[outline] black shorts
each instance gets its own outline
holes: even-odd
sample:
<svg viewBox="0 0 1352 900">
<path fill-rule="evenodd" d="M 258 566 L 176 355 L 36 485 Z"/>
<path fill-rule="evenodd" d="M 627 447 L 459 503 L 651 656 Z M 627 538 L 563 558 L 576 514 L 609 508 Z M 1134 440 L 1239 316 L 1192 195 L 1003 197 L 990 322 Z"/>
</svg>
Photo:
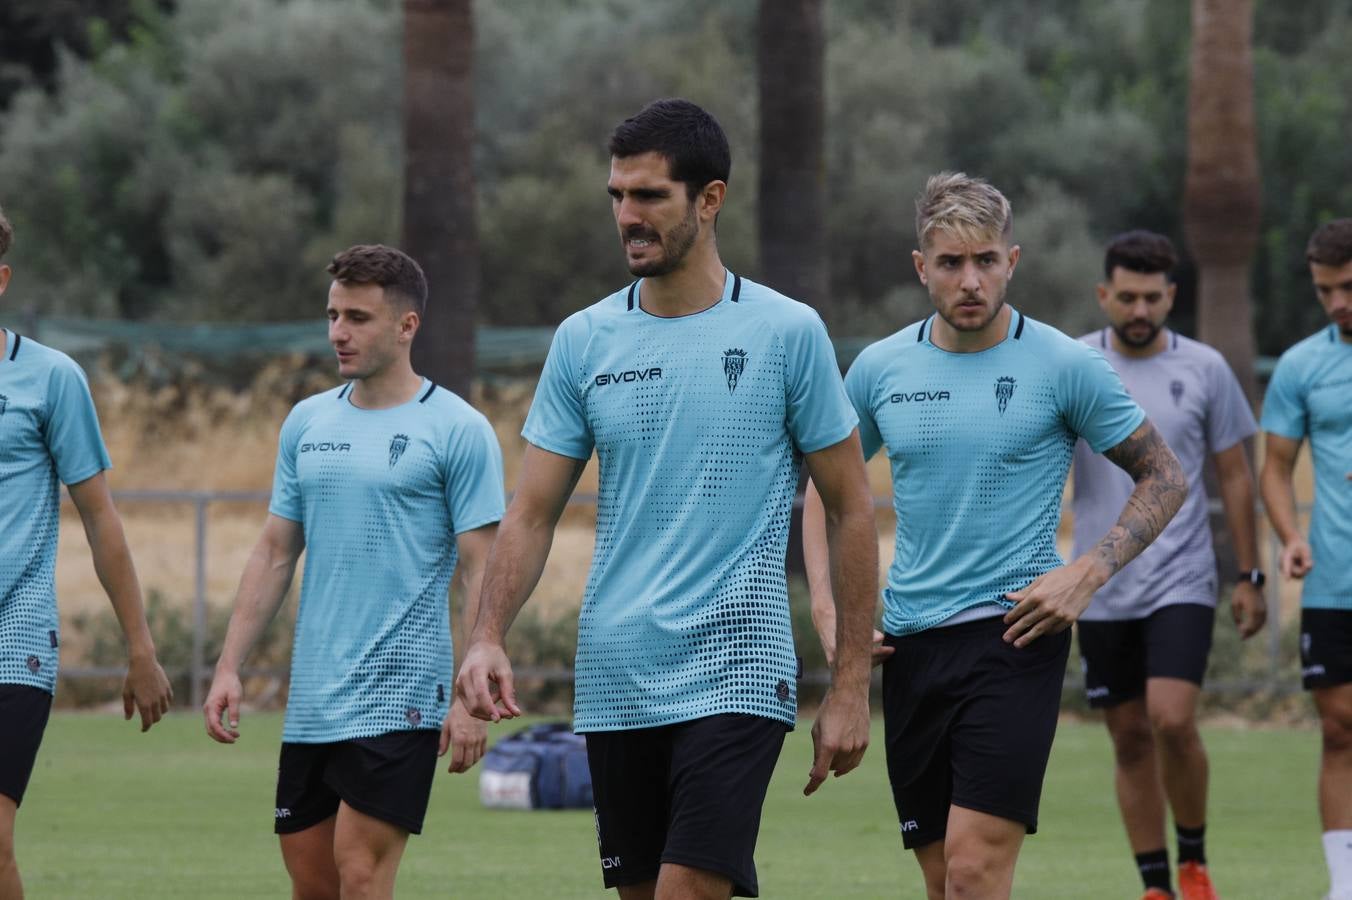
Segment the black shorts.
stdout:
<svg viewBox="0 0 1352 900">
<path fill-rule="evenodd" d="M 1330 687 L 1352 682 L 1352 610 L 1317 609 L 1303 608 L 1301 612 L 1301 625 L 1300 646 L 1302 683 L 1306 691 Z"/>
<path fill-rule="evenodd" d="M 1109 708 L 1144 695 L 1148 678 L 1175 678 L 1202 685 L 1211 647 L 1215 608 L 1197 603 L 1179 603 L 1161 607 L 1143 619 L 1081 621 L 1077 623 L 1081 659 L 1087 699 L 1092 708 Z"/>
<path fill-rule="evenodd" d="M 943 839 L 951 806 L 957 806 L 1026 824 L 1028 834 L 1035 833 L 1041 789 L 1056 727 L 1070 637 L 1069 629 L 1059 634 L 1043 636 L 1022 650 L 1001 640 L 1007 627 L 999 616 L 930 629 L 902 637 L 887 634 L 884 643 L 896 650 L 883 664 L 883 694 L 887 766 L 905 849 L 912 849 Z"/>
<path fill-rule="evenodd" d="M 45 690 L 27 685 L 11 684 L 0 684 L 0 792 L 14 800 L 16 806 L 21 805 L 49 717 L 54 695 Z"/>
<path fill-rule="evenodd" d="M 656 879 L 663 862 L 719 873 L 733 880 L 734 896 L 758 897 L 758 886 L 753 857 L 766 791 L 789 727 L 785 723 L 754 715 L 722 714 L 659 727 L 585 734 L 592 777 L 598 839 L 605 888 L 639 884 Z"/>
<path fill-rule="evenodd" d="M 423 729 L 391 732 L 373 737 L 321 744 L 284 743 L 281 748 L 276 796 L 275 833 L 286 834 L 307 830 L 337 813 L 340 800 L 359 812 L 419 834 L 422 829 L 436 767 L 440 731 Z"/>
</svg>

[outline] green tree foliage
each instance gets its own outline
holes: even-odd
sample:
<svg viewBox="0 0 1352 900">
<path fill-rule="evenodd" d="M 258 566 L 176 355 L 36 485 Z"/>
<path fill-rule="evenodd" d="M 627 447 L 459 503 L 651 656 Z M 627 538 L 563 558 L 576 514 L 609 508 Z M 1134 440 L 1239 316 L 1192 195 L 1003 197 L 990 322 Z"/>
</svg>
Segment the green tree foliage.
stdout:
<svg viewBox="0 0 1352 900">
<path fill-rule="evenodd" d="M 81 54 L 64 53 L 48 89 L 22 89 L 0 116 L 0 201 L 17 221 L 15 296 L 54 311 L 157 318 L 288 319 L 315 315 L 328 254 L 357 240 L 397 240 L 401 211 L 399 4 L 386 0 L 179 0 L 171 11 L 141 3 L 137 19 Z M 1150 227 L 1181 240 L 1189 33 L 1188 5 L 1171 0 L 1029 0 L 1011 5 L 968 0 L 854 0 L 826 5 L 827 183 L 833 331 L 837 334 L 883 334 L 926 312 L 929 303 L 912 270 L 913 197 L 931 172 L 956 167 L 987 177 L 1010 195 L 1023 256 L 1009 296 L 1020 308 L 1072 331 L 1098 323 L 1092 295 L 1105 238 L 1128 227 Z M 728 265 L 755 278 L 756 0 L 644 3 L 639 0 L 481 0 L 476 4 L 477 152 L 484 319 L 497 324 L 550 324 L 628 281 L 605 194 L 606 139 L 614 124 L 656 96 L 684 95 L 714 111 L 729 133 L 735 154 L 728 205 L 717 228 Z M 1340 63 L 1352 38 L 1352 20 L 1342 0 L 1256 1 L 1255 83 L 1264 215 L 1253 285 L 1260 352 L 1276 354 L 1320 322 L 1302 259 L 1305 239 L 1322 220 L 1352 213 L 1352 69 Z M 1185 265 L 1177 320 L 1187 329 L 1192 285 Z"/>
</svg>

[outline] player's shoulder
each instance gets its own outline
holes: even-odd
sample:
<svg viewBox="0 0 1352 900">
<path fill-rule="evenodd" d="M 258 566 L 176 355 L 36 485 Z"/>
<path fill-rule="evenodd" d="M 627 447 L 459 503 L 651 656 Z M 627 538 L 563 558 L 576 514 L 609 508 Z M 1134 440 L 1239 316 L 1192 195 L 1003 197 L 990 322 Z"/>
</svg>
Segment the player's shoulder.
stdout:
<svg viewBox="0 0 1352 900">
<path fill-rule="evenodd" d="M 825 332 L 825 325 L 818 311 L 808 304 L 789 297 L 767 286 L 746 278 L 738 277 L 733 294 L 733 299 L 740 310 L 765 322 L 767 326 L 784 337 L 799 334 L 805 331 Z"/>
<path fill-rule="evenodd" d="M 72 357 L 61 351 L 15 332 L 8 353 L 7 363 L 18 365 L 36 373 L 48 373 L 58 375 L 74 375 L 84 380 L 85 374 L 82 368 Z"/>
<path fill-rule="evenodd" d="M 1339 339 L 1334 325 L 1328 325 L 1294 344 L 1281 354 L 1277 364 L 1279 368 L 1293 368 L 1301 369 L 1315 362 L 1337 346 Z"/>
<path fill-rule="evenodd" d="M 302 422 L 324 412 L 340 410 L 353 386 L 352 382 L 346 382 L 325 390 L 311 395 L 295 403 L 284 421 L 292 424 Z"/>
<path fill-rule="evenodd" d="M 565 317 L 558 327 L 557 336 L 561 338 L 574 339 L 585 339 L 598 329 L 618 319 L 625 313 L 631 310 L 638 301 L 637 292 L 639 282 L 635 281 Z"/>
<path fill-rule="evenodd" d="M 431 383 L 419 397 L 419 407 L 455 427 L 464 427 L 491 426 L 487 417 L 459 394 L 438 384 Z"/>
<path fill-rule="evenodd" d="M 1073 364 L 1104 359 L 1099 344 L 1099 334 L 1095 332 L 1077 337 L 1073 337 L 1053 325 L 1025 314 L 1018 310 L 1014 310 L 1009 339 L 1028 353 L 1029 357 L 1047 364 Z"/>
<path fill-rule="evenodd" d="M 1171 351 L 1186 359 L 1194 360 L 1210 367 L 1223 366 L 1229 368 L 1221 352 L 1214 347 L 1201 341 L 1170 331 L 1170 339 L 1172 344 Z"/>
<path fill-rule="evenodd" d="M 903 358 L 907 355 L 917 352 L 922 347 L 930 322 L 930 317 L 912 323 L 895 332 L 864 347 L 855 359 L 850 368 L 853 372 L 857 367 L 860 372 L 874 371 L 885 363 Z"/>
</svg>

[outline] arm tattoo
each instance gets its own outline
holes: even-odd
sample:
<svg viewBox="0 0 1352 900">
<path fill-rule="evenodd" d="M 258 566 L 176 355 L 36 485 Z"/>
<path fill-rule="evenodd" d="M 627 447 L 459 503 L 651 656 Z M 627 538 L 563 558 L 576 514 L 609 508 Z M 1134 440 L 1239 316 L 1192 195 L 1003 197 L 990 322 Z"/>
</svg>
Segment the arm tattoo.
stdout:
<svg viewBox="0 0 1352 900">
<path fill-rule="evenodd" d="M 1116 524 L 1095 548 L 1094 553 L 1114 574 L 1143 551 L 1161 532 L 1181 506 L 1188 493 L 1188 485 L 1178 460 L 1153 425 L 1147 420 L 1128 438 L 1105 452 L 1105 456 L 1131 476 L 1136 485 Z"/>
</svg>

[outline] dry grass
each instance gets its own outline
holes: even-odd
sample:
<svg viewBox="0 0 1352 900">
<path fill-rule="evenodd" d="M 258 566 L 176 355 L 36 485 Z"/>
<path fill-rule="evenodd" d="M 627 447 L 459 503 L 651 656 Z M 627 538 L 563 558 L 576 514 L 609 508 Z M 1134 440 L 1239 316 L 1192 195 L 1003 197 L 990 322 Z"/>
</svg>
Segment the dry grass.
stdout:
<svg viewBox="0 0 1352 900">
<path fill-rule="evenodd" d="M 105 375 L 97 380 L 96 400 L 115 467 L 109 476 L 113 489 L 269 490 L 279 427 L 289 407 L 299 398 L 334 385 L 333 376 L 306 368 L 301 359 L 281 359 L 259 370 L 251 390 L 239 393 L 191 382 L 150 390 L 122 384 Z M 120 509 L 144 587 L 160 591 L 170 602 L 189 604 L 195 592 L 194 512 L 190 503 L 121 502 Z M 594 514 L 589 507 L 571 509 L 560 526 L 546 570 L 530 606 L 540 615 L 565 617 L 576 612 L 592 555 Z M 207 597 L 212 606 L 228 607 L 232 602 L 237 580 L 266 515 L 265 504 L 216 503 L 208 514 Z M 96 580 L 79 520 L 67 506 L 61 534 L 57 580 L 63 618 L 105 607 L 107 602 Z M 535 386 L 526 380 L 477 387 L 472 402 L 490 416 L 503 449 L 509 490 L 518 476 L 523 440 L 518 436 Z M 878 509 L 880 580 L 892 558 L 893 518 L 890 506 Z M 890 471 L 882 455 L 869 462 L 868 473 L 875 496 L 890 495 Z M 1283 621 L 1290 621 L 1299 606 L 1299 584 L 1283 583 L 1279 586 Z M 1297 471 L 1298 497 L 1307 502 L 1311 495 L 1309 455 L 1303 453 Z M 594 459 L 579 484 L 578 492 L 596 491 Z M 1069 551 L 1069 522 L 1064 520 L 1059 538 L 1064 553 Z M 78 662 L 79 647 L 69 647 L 67 664 Z M 1264 563 L 1269 539 L 1263 525 Z"/>
</svg>

